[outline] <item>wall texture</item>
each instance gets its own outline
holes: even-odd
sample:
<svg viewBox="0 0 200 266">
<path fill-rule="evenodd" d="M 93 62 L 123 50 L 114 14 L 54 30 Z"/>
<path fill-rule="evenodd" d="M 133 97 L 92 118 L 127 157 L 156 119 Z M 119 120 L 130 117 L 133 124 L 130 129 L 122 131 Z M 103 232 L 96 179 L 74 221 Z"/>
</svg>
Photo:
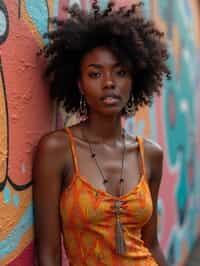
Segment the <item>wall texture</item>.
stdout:
<svg viewBox="0 0 200 266">
<path fill-rule="evenodd" d="M 31 168 L 32 157 L 36 143 L 43 134 L 56 127 L 60 127 L 67 118 L 51 104 L 47 92 L 47 86 L 42 79 L 41 74 L 43 64 L 36 54 L 43 41 L 42 34 L 50 29 L 47 18 L 56 15 L 63 16 L 61 5 L 77 2 L 84 8 L 90 8 L 90 0 L 75 1 L 59 0 L 17 0 L 7 1 L 0 0 L 0 265 L 21 266 L 33 266 L 33 232 Z M 169 62 L 173 75 L 172 80 L 164 85 L 162 97 L 156 100 L 151 109 L 145 109 L 140 112 L 135 119 L 129 119 L 125 125 L 129 133 L 141 134 L 157 141 L 163 146 L 165 153 L 163 180 L 161 187 L 159 203 L 159 235 L 161 243 L 171 265 L 182 265 L 185 258 L 190 251 L 196 237 L 200 232 L 200 211 L 199 206 L 200 196 L 200 169 L 198 163 L 200 159 L 200 123 L 198 117 L 200 113 L 198 102 L 200 98 L 199 90 L 200 86 L 200 80 L 198 76 L 198 63 L 200 63 L 200 38 L 197 28 L 200 22 L 199 17 L 199 8 L 197 0 L 145 0 L 144 12 L 147 17 L 153 17 L 158 25 L 167 33 L 169 49 L 171 55 Z M 115 0 L 119 4 L 128 4 L 133 1 Z M 102 8 L 106 5 L 107 1 L 100 1 Z"/>
</svg>

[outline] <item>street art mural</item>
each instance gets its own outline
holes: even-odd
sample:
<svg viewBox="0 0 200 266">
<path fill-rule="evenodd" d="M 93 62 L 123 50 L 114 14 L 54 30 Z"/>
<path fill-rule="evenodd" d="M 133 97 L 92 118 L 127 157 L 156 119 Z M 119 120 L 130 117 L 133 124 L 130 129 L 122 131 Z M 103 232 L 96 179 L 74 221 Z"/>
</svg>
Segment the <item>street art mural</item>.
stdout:
<svg viewBox="0 0 200 266">
<path fill-rule="evenodd" d="M 200 155 L 199 150 L 199 126 L 198 117 L 200 113 L 198 103 L 199 95 L 198 91 L 200 83 L 198 75 L 199 51 L 199 40 L 194 26 L 197 21 L 194 14 L 198 8 L 194 1 L 169 1 L 146 1 L 146 4 L 150 6 L 151 13 L 157 24 L 165 31 L 167 35 L 169 51 L 170 55 L 168 63 L 173 74 L 170 82 L 165 82 L 161 99 L 157 99 L 149 112 L 150 118 L 148 122 L 150 125 L 149 135 L 145 131 L 148 116 L 145 115 L 141 120 L 140 113 L 135 120 L 131 119 L 127 123 L 127 128 L 133 131 L 151 138 L 160 143 L 165 152 L 163 179 L 158 207 L 159 211 L 159 235 L 162 246 L 165 251 L 167 257 L 170 265 L 182 265 L 186 257 L 190 251 L 199 232 L 200 216 L 198 204 L 200 184 L 199 179 L 199 168 L 198 164 Z"/>
<path fill-rule="evenodd" d="M 65 16 L 62 7 L 76 3 L 83 8 L 91 8 L 91 0 L 36 0 L 20 0 L 6 1 L 0 0 L 0 265 L 14 265 L 32 266 L 34 261 L 33 238 L 33 213 L 31 172 L 34 149 L 41 136 L 53 129 L 69 122 L 67 116 L 49 100 L 47 86 L 42 78 L 41 72 L 45 63 L 37 54 L 38 50 L 45 41 L 42 36 L 46 32 L 51 29 L 48 18 L 59 15 L 60 17 Z M 197 65 L 200 61 L 200 42 L 194 26 L 197 21 L 197 0 L 179 0 L 174 1 L 164 0 L 144 0 L 144 7 L 145 16 L 154 18 L 156 22 L 167 34 L 170 56 L 168 63 L 173 73 L 171 81 L 164 84 L 162 97 L 156 99 L 151 109 L 144 109 L 133 119 L 128 119 L 125 124 L 126 129 L 131 133 L 142 135 L 155 140 L 163 147 L 165 154 L 163 176 L 158 207 L 159 211 L 158 222 L 160 242 L 171 265 L 182 265 L 185 258 L 190 251 L 195 240 L 200 231 L 200 211 L 199 204 L 200 178 L 198 162 L 200 158 L 200 145 L 199 141 L 200 123 L 197 118 L 200 114 L 200 108 L 198 104 L 200 97 L 198 90 L 200 86 L 200 80 L 197 74 L 198 69 Z M 117 0 L 118 5 L 129 4 L 134 1 Z M 99 1 L 103 9 L 107 4 L 107 0 Z"/>
<path fill-rule="evenodd" d="M 32 248 L 33 234 L 32 199 L 31 166 L 33 148 L 41 135 L 52 127 L 52 112 L 50 103 L 45 96 L 44 85 L 39 73 L 36 52 L 42 40 L 41 33 L 41 29 L 45 31 L 48 30 L 46 22 L 48 17 L 47 11 L 51 10 L 50 6 L 45 10 L 46 3 L 42 2 L 38 10 L 43 10 L 44 21 L 37 25 L 34 16 L 37 9 L 34 8 L 30 11 L 27 7 L 31 6 L 31 2 L 27 1 L 0 1 L 0 61 L 1 65 L 0 72 L 0 156 L 0 265 L 9 265 L 10 261 L 17 260 L 10 265 L 32 265 L 33 259 L 33 246 Z M 47 100 L 41 101 L 41 97 Z"/>
<path fill-rule="evenodd" d="M 165 176 L 167 196 L 163 190 L 163 204 L 166 214 L 170 213 L 174 222 L 170 227 L 169 235 L 166 245 L 168 258 L 171 265 L 180 264 L 190 250 L 199 231 L 200 214 L 197 208 L 199 200 L 199 168 L 198 164 L 200 155 L 198 142 L 199 136 L 198 124 L 199 108 L 197 103 L 199 98 L 198 90 L 199 88 L 199 81 L 197 64 L 199 60 L 199 44 L 194 30 L 195 20 L 194 12 L 198 6 L 194 6 L 194 1 L 188 1 L 160 1 L 157 8 L 160 19 L 164 21 L 166 26 L 170 53 L 169 64 L 171 69 L 174 74 L 171 82 L 165 84 L 163 94 L 162 103 L 164 127 L 164 141 L 166 149 L 166 161 L 170 174 Z M 170 206 L 175 205 L 175 212 L 171 209 L 165 210 L 165 203 L 169 202 Z M 167 178 L 169 180 L 167 185 Z"/>
</svg>

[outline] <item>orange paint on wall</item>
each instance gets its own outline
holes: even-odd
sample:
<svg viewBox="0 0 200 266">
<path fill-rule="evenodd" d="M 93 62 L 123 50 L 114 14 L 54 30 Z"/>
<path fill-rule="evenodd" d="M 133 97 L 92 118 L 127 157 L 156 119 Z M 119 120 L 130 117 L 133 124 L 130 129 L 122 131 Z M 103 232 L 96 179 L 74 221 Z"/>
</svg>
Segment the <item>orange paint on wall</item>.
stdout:
<svg viewBox="0 0 200 266">
<path fill-rule="evenodd" d="M 13 230 L 20 221 L 27 209 L 29 207 L 32 200 L 32 189 L 31 187 L 28 189 L 22 192 L 18 192 L 14 190 L 11 186 L 12 185 L 7 185 L 7 187 L 10 191 L 10 202 L 6 203 L 5 202 L 4 197 L 4 193 L 0 193 L 0 203 L 1 201 L 0 210 L 0 219 L 1 223 L 0 225 L 3 230 L 0 230 L 0 241 L 6 238 L 9 233 Z M 19 202 L 18 206 L 15 206 L 13 200 L 14 195 L 19 197 Z"/>
<path fill-rule="evenodd" d="M 7 139 L 7 117 L 6 102 L 5 93 L 3 85 L 3 79 L 2 72 L 0 72 L 0 144 L 1 142 L 0 149 L 0 182 L 3 182 L 4 178 L 5 179 L 7 167 L 7 158 L 8 154 Z"/>
</svg>

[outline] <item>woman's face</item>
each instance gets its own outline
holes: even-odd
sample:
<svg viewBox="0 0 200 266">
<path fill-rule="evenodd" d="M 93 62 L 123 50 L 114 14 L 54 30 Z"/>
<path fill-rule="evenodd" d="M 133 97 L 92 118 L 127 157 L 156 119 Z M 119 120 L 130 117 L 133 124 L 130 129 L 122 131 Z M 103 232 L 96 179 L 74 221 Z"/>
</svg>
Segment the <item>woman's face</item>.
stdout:
<svg viewBox="0 0 200 266">
<path fill-rule="evenodd" d="M 120 113 L 125 106 L 130 96 L 130 92 L 132 87 L 132 82 L 131 71 L 129 67 L 121 64 L 113 52 L 107 48 L 103 47 L 97 47 L 85 55 L 81 63 L 81 76 L 79 82 L 79 87 L 81 92 L 85 97 L 88 104 L 90 108 L 90 112 L 97 112 L 103 115 L 116 115 Z"/>
</svg>

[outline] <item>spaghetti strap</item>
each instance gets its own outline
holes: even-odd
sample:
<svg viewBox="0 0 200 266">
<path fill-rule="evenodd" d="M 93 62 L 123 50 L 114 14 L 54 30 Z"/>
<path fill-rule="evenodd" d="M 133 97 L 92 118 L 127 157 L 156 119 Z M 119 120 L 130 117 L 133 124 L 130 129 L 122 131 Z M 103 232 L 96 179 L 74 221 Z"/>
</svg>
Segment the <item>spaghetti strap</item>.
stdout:
<svg viewBox="0 0 200 266">
<path fill-rule="evenodd" d="M 76 175 L 80 175 L 79 167 L 78 166 L 78 162 L 77 158 L 75 145 L 74 141 L 73 136 L 70 129 L 69 128 L 65 128 L 65 130 L 69 138 L 70 143 L 71 147 L 72 155 L 74 164 L 75 172 Z"/>
<path fill-rule="evenodd" d="M 139 144 L 140 159 L 141 165 L 141 169 L 140 167 L 142 175 L 145 175 L 145 170 L 144 155 L 144 138 L 140 137 L 136 137 L 137 141 Z"/>
</svg>

